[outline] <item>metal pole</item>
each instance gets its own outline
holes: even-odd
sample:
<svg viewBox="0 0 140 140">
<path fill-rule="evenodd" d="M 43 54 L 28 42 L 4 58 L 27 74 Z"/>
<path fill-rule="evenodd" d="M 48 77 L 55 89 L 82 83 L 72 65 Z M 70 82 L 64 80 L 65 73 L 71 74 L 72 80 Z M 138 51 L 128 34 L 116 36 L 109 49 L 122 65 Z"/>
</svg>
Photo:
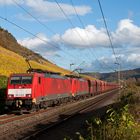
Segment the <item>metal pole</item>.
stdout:
<svg viewBox="0 0 140 140">
<path fill-rule="evenodd" d="M 121 87 L 120 82 L 120 73 L 121 75 L 120 70 L 120 64 L 119 62 L 118 69 L 118 78 L 119 90 L 119 95 L 120 93 L 120 85 Z"/>
<path fill-rule="evenodd" d="M 120 86 L 121 86 L 120 82 L 121 78 L 120 80 L 121 76 L 121 71 L 120 73 L 121 69 L 120 63 L 114 63 L 118 65 L 118 79 L 119 91 L 119 95 L 120 93 Z"/>
<path fill-rule="evenodd" d="M 71 66 L 75 64 L 73 63 L 71 63 L 70 65 L 70 69 L 71 71 Z"/>
</svg>

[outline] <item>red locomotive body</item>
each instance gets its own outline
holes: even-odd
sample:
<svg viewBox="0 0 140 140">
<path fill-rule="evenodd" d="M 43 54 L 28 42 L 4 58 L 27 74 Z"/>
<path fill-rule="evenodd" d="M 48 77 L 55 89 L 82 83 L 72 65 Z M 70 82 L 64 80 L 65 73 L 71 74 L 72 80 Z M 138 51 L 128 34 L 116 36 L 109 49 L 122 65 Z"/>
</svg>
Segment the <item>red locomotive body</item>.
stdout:
<svg viewBox="0 0 140 140">
<path fill-rule="evenodd" d="M 97 80 L 92 80 L 80 78 L 73 77 L 69 77 L 58 75 L 59 74 L 42 73 L 32 72 L 34 73 L 18 74 L 12 74 L 9 78 L 7 88 L 7 98 L 6 102 L 7 106 L 13 107 L 16 108 L 20 108 L 25 107 L 26 109 L 30 109 L 34 106 L 41 107 L 46 107 L 51 105 L 57 104 L 65 100 L 66 101 L 74 98 L 76 99 L 85 96 L 94 96 L 108 90 L 110 90 L 117 87 L 117 85 L 104 82 L 105 81 Z"/>
<path fill-rule="evenodd" d="M 29 107 L 34 103 L 39 105 L 41 102 L 48 101 L 56 99 L 65 97 L 69 97 L 71 93 L 71 81 L 69 78 L 60 76 L 58 75 L 53 75 L 47 74 L 41 73 L 43 74 L 37 73 L 33 73 L 29 74 L 15 74 L 11 75 L 8 82 L 7 91 L 7 105 L 11 106 L 13 105 L 18 106 L 25 105 Z"/>
</svg>

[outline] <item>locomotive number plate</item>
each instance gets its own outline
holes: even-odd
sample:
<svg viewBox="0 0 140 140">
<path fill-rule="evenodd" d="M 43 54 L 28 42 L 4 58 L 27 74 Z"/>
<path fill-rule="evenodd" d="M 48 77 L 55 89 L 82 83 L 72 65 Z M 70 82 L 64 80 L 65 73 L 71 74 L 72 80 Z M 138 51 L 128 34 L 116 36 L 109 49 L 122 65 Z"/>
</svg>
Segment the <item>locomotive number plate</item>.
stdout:
<svg viewBox="0 0 140 140">
<path fill-rule="evenodd" d="M 26 97 L 26 94 L 31 94 L 31 89 L 9 89 L 8 92 L 8 94 L 14 95 L 14 97 Z"/>
</svg>

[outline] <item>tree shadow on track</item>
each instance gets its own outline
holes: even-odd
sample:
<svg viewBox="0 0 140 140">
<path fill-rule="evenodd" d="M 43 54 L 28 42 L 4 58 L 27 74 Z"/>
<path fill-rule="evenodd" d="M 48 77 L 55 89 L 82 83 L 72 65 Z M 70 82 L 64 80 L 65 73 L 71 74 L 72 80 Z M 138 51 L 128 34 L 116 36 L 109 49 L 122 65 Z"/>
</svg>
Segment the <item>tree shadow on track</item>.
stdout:
<svg viewBox="0 0 140 140">
<path fill-rule="evenodd" d="M 45 130 L 42 132 L 37 134 L 30 138 L 30 140 L 49 140 L 63 140 L 66 136 L 68 139 L 72 138 L 72 140 L 78 140 L 78 135 L 74 134 L 77 132 L 81 132 L 79 133 L 84 136 L 86 135 L 86 125 L 85 121 L 89 119 L 94 116 L 95 117 L 100 117 L 104 118 L 104 116 L 107 110 L 112 107 L 115 108 L 117 108 L 118 107 L 120 103 L 118 102 L 102 107 L 97 108 L 99 109 L 93 109 L 92 111 L 88 111 L 83 113 L 80 113 L 70 119 L 65 122 L 59 124 L 55 126 L 50 128 L 49 130 Z M 35 130 L 37 130 L 48 127 L 53 124 L 58 122 L 59 121 L 68 117 L 70 116 L 68 115 L 63 114 L 59 116 L 59 120 L 58 120 L 55 122 L 51 122 L 48 124 L 39 124 L 35 126 Z M 23 136 L 25 136 L 30 134 L 34 131 L 31 131 L 27 133 Z"/>
</svg>

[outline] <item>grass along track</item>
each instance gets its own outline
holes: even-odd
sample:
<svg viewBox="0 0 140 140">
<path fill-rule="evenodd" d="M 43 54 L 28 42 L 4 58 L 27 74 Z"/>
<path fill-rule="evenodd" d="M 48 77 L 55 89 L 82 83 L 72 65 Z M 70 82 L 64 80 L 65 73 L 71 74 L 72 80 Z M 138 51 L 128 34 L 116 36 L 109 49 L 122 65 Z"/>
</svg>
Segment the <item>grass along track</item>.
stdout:
<svg viewBox="0 0 140 140">
<path fill-rule="evenodd" d="M 55 125 L 68 118 L 71 117 L 76 114 L 80 111 L 90 106 L 92 105 L 90 104 L 95 104 L 98 102 L 102 102 L 100 101 L 107 97 L 111 94 L 115 94 L 112 92 L 108 92 L 104 94 L 103 94 L 84 100 L 72 103 L 67 104 L 64 106 L 60 106 L 53 108 L 48 109 L 50 110 L 41 110 L 41 111 L 30 114 L 26 114 L 22 116 L 17 117 L 15 120 L 12 120 L 12 119 L 4 124 L 0 125 L 0 139 L 3 138 L 8 139 L 10 136 L 11 139 L 21 139 L 25 137 L 26 136 L 28 137 L 29 135 L 34 134 L 34 132 L 40 131 L 42 127 L 39 126 L 46 126 L 47 125 L 49 127 Z"/>
<path fill-rule="evenodd" d="M 30 135 L 23 138 L 22 140 L 38 139 L 40 138 L 40 136 L 39 138 L 40 134 L 47 132 L 47 130 L 51 129 L 52 132 L 52 129 L 56 127 L 57 125 L 61 125 L 62 123 L 66 123 L 65 122 L 79 114 L 84 113 L 87 111 L 90 111 L 96 109 L 97 106 L 98 108 L 98 104 L 99 104 L 106 100 L 106 99 L 111 97 L 112 95 L 113 94 L 117 92 L 119 90 L 114 90 L 116 91 L 109 92 L 106 94 L 101 96 L 94 99 L 92 97 L 92 99 L 88 101 L 88 100 L 84 103 L 79 106 L 76 106 L 76 108 L 71 108 L 71 109 L 64 112 L 65 113 L 61 115 L 61 119 L 58 120 L 60 121 L 57 121 L 51 124 L 36 131 L 32 134 L 30 134 Z M 53 119 L 53 121 L 57 119 L 57 116 L 54 116 Z"/>
<path fill-rule="evenodd" d="M 25 58 L 14 52 L 8 50 L 0 46 L 0 67 L 1 65 L 0 71 L 0 75 L 3 75 L 8 76 L 12 73 L 25 73 L 28 68 L 28 66 L 26 62 L 25 63 Z M 44 60 L 42 60 L 42 64 L 40 63 L 34 62 L 36 61 L 31 61 L 31 64 L 33 68 L 37 68 L 41 69 L 46 70 L 57 72 L 59 72 L 64 74 L 68 74 L 71 72 L 69 71 L 59 67 L 56 65 L 48 62 Z"/>
</svg>

